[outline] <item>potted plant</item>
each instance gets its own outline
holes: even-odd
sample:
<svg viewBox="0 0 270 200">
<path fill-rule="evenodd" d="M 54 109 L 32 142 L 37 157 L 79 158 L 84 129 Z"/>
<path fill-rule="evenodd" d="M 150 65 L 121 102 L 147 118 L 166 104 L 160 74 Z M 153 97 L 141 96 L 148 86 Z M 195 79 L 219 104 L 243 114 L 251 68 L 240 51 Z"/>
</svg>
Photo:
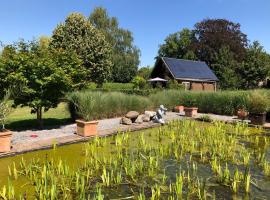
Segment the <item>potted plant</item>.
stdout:
<svg viewBox="0 0 270 200">
<path fill-rule="evenodd" d="M 235 109 L 234 114 L 237 115 L 238 119 L 244 120 L 247 119 L 249 113 L 247 109 L 247 96 L 244 94 L 240 93 L 234 100 L 233 102 L 233 106 Z"/>
<path fill-rule="evenodd" d="M 182 113 L 184 110 L 184 106 L 180 105 L 179 106 L 175 106 L 174 109 L 175 112 Z"/>
<path fill-rule="evenodd" d="M 268 109 L 269 105 L 267 97 L 263 94 L 257 91 L 254 91 L 253 93 L 248 96 L 248 104 L 249 118 L 251 122 L 251 124 L 258 125 L 262 125 L 265 123 L 266 119 L 266 113 Z"/>
<path fill-rule="evenodd" d="M 76 116 L 80 117 L 76 120 L 77 128 L 77 134 L 84 137 L 94 136 L 98 134 L 97 131 L 98 121 L 94 120 L 94 109 L 95 103 L 93 98 L 85 93 L 86 94 L 82 95 L 76 96 L 76 98 L 69 98 L 69 99 L 74 105 L 76 112 Z"/>
<path fill-rule="evenodd" d="M 242 108 L 238 109 L 237 113 L 237 117 L 242 120 L 245 120 L 248 116 L 249 113 L 248 112 L 245 108 Z"/>
<path fill-rule="evenodd" d="M 190 98 L 186 100 L 184 104 L 184 109 L 186 118 L 187 117 L 195 117 L 197 115 L 198 111 L 198 107 L 195 106 L 196 104 L 195 100 L 191 98 Z"/>
<path fill-rule="evenodd" d="M 0 121 L 1 125 L 0 132 L 0 152 L 6 152 L 10 151 L 11 147 L 11 142 L 12 132 L 8 130 L 5 128 L 5 124 L 8 114 L 10 114 L 11 110 L 10 96 L 10 92 L 8 91 L 4 96 L 2 100 L 0 100 Z"/>
</svg>

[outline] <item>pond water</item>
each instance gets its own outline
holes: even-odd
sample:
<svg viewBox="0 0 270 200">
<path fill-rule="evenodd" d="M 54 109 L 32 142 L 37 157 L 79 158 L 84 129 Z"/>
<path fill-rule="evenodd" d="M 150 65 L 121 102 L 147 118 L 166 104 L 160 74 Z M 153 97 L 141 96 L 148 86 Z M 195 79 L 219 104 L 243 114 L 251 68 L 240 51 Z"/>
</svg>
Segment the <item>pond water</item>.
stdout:
<svg viewBox="0 0 270 200">
<path fill-rule="evenodd" d="M 174 121 L 163 127 L 136 132 L 119 134 L 105 138 L 95 138 L 89 142 L 63 146 L 48 150 L 43 150 L 0 159 L 0 199 L 17 199 L 124 199 L 187 199 L 270 199 L 270 138 L 260 129 L 248 128 L 245 124 L 229 125 L 218 122 L 212 124 L 185 120 L 187 121 Z"/>
</svg>

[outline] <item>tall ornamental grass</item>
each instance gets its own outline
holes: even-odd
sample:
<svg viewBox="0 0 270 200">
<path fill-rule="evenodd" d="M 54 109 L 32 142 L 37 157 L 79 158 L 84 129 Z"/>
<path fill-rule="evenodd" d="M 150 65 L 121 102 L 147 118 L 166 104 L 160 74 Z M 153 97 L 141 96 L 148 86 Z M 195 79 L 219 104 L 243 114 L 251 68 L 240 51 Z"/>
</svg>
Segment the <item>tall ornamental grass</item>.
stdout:
<svg viewBox="0 0 270 200">
<path fill-rule="evenodd" d="M 69 102 L 69 108 L 71 115 L 73 119 L 82 118 L 88 121 L 96 119 L 109 118 L 118 116 L 122 116 L 131 110 L 135 110 L 142 113 L 145 109 L 150 107 L 150 102 L 148 98 L 140 96 L 134 95 L 127 95 L 122 93 L 116 92 L 105 92 L 107 93 L 100 92 L 82 91 L 80 92 L 75 92 L 68 94 L 67 98 Z"/>
<path fill-rule="evenodd" d="M 142 113 L 145 109 L 154 110 L 162 104 L 170 110 L 179 105 L 183 105 L 187 107 L 198 107 L 200 113 L 211 113 L 223 115 L 235 115 L 239 109 L 244 109 L 249 111 L 251 109 L 251 105 L 249 95 L 255 92 L 264 99 L 264 102 L 270 102 L 270 94 L 269 90 L 265 90 L 231 91 L 207 92 L 186 91 L 180 90 L 161 90 L 163 91 L 158 91 L 146 97 L 135 95 L 126 94 L 119 92 L 98 92 L 88 91 L 74 92 L 68 95 L 70 112 L 73 119 L 78 118 L 84 118 L 89 120 L 94 119 L 108 118 L 110 117 L 121 116 L 131 110 L 135 110 Z M 259 106 L 261 102 L 259 102 L 255 105 L 253 101 L 253 108 L 254 110 L 257 104 Z M 259 98 L 256 100 L 260 101 Z"/>
<path fill-rule="evenodd" d="M 247 109 L 247 100 L 248 92 L 240 91 L 224 91 L 220 92 L 207 92 L 193 93 L 193 97 L 191 98 L 195 98 L 196 105 L 199 109 L 199 112 L 208 113 L 212 113 L 224 115 L 232 115 L 236 114 L 237 110 L 242 109 Z M 184 101 L 183 104 L 185 104 Z"/>
<path fill-rule="evenodd" d="M 161 90 L 163 91 L 159 91 L 154 94 L 149 95 L 150 103 L 151 101 L 151 106 L 154 108 L 160 106 L 158 105 L 163 105 L 167 108 L 169 109 L 173 109 L 177 104 L 178 106 L 180 102 L 180 98 L 182 97 L 185 92 L 184 92 L 180 90 Z"/>
</svg>

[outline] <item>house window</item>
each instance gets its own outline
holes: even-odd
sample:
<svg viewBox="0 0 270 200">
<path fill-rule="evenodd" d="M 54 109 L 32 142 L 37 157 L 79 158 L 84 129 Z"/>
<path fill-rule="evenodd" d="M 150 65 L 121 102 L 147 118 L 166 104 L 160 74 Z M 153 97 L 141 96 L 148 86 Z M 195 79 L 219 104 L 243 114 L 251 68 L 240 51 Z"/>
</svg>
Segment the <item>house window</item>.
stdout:
<svg viewBox="0 0 270 200">
<path fill-rule="evenodd" d="M 191 82 L 183 82 L 181 83 L 185 86 L 185 90 L 190 90 L 190 86 L 191 88 L 190 83 Z"/>
</svg>

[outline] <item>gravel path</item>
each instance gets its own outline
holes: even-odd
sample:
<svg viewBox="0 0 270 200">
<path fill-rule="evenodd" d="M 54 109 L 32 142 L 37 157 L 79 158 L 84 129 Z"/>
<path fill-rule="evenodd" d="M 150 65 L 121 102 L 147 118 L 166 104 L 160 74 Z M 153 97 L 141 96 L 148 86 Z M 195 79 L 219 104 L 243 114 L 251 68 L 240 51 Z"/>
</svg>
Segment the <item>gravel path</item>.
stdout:
<svg viewBox="0 0 270 200">
<path fill-rule="evenodd" d="M 74 123 L 75 124 L 64 125 L 57 128 L 40 130 L 15 131 L 13 133 L 12 140 L 12 144 L 32 142 L 48 139 L 59 138 L 67 136 L 72 135 L 76 132 L 76 124 Z M 113 119 L 109 119 L 99 120 L 98 129 L 98 131 L 102 130 L 119 128 L 120 124 L 120 119 L 122 118 L 111 118 Z"/>
<path fill-rule="evenodd" d="M 39 130 L 15 131 L 13 133 L 12 140 L 12 144 L 14 145 L 19 143 L 21 144 L 37 142 L 50 139 L 58 139 L 62 137 L 70 136 L 74 136 L 74 134 L 76 131 L 76 124 L 71 124 L 67 125 L 64 125 L 57 128 L 47 129 L 43 130 Z M 98 131 L 111 130 L 117 130 L 121 128 L 122 127 L 128 127 L 125 125 L 121 125 L 120 123 L 120 119 L 122 118 L 110 118 L 112 119 L 107 119 L 99 120 L 98 129 Z M 235 121 L 238 119 L 234 116 L 225 116 L 210 114 L 206 114 L 208 115 L 213 119 L 218 120 L 230 122 Z M 167 115 L 165 116 L 165 120 L 168 121 L 175 119 L 183 119 L 183 113 L 167 112 Z M 197 118 L 205 114 L 199 113 L 198 114 Z"/>
</svg>

